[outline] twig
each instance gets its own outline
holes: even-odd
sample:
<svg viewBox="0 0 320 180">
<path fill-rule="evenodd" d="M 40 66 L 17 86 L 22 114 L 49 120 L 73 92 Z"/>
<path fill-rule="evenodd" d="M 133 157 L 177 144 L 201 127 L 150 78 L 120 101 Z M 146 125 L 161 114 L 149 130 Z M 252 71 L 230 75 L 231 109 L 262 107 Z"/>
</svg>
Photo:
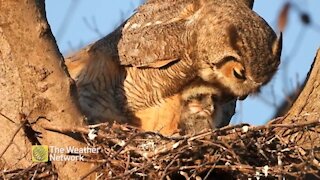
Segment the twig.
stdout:
<svg viewBox="0 0 320 180">
<path fill-rule="evenodd" d="M 20 125 L 16 130 L 10 140 L 8 144 L 5 148 L 0 154 L 0 158 L 2 158 L 2 157 L 8 149 L 13 142 L 14 139 L 20 130 L 24 125 L 24 123 L 21 123 Z"/>
<path fill-rule="evenodd" d="M 17 123 L 13 121 L 13 120 L 2 113 L 0 112 L 1 117 L 2 116 L 11 122 L 15 124 Z"/>
</svg>

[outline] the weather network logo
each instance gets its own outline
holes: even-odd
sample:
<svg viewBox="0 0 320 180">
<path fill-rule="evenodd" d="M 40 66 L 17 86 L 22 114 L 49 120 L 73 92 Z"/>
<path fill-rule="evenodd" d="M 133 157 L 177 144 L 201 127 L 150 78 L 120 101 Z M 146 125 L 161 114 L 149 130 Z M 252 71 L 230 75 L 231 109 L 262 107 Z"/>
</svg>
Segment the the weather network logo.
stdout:
<svg viewBox="0 0 320 180">
<path fill-rule="evenodd" d="M 32 148 L 32 161 L 35 162 L 48 162 L 48 158 L 49 154 L 48 147 L 47 145 L 33 145 Z"/>
<path fill-rule="evenodd" d="M 100 147 L 76 147 L 72 146 L 60 147 L 44 145 L 33 145 L 32 148 L 32 161 L 34 162 L 38 162 L 59 161 L 84 161 L 84 154 L 90 154 L 95 153 L 93 154 L 99 153 L 100 149 Z"/>
</svg>

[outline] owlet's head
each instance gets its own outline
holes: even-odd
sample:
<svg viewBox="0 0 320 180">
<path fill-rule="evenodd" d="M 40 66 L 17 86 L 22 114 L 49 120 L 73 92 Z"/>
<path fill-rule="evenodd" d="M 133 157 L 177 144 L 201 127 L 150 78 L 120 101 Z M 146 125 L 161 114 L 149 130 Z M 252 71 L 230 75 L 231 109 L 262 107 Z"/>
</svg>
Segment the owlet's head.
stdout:
<svg viewBox="0 0 320 180">
<path fill-rule="evenodd" d="M 258 90 L 263 85 L 270 81 L 279 66 L 282 46 L 282 37 L 277 37 L 275 33 L 269 25 L 260 17 L 249 8 L 246 4 L 242 3 L 235 4 L 233 0 L 227 0 L 223 1 L 217 0 L 208 4 L 205 8 L 201 9 L 197 17 L 197 23 L 195 23 L 197 37 L 196 42 L 197 44 L 195 58 L 197 59 L 199 68 L 198 74 L 204 81 L 215 83 L 221 86 L 231 94 L 238 97 L 242 97 Z"/>
</svg>

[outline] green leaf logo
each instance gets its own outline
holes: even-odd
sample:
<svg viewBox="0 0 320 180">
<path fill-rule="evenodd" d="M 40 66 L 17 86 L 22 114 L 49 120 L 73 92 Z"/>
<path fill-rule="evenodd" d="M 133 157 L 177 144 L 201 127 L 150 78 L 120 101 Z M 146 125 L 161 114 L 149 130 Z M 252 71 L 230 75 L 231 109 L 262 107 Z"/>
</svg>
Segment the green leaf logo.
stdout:
<svg viewBox="0 0 320 180">
<path fill-rule="evenodd" d="M 48 146 L 46 145 L 33 145 L 32 148 L 32 161 L 35 162 L 48 162 Z"/>
</svg>

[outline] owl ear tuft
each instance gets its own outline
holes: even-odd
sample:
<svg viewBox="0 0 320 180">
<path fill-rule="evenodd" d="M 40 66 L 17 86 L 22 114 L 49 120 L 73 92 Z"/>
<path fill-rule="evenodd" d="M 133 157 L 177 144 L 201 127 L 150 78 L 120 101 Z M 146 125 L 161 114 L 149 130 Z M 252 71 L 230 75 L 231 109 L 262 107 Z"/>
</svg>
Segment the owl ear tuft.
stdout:
<svg viewBox="0 0 320 180">
<path fill-rule="evenodd" d="M 272 48 L 272 52 L 275 57 L 279 57 L 280 59 L 282 48 L 282 38 L 283 40 L 282 36 L 282 32 L 281 32 L 279 37 L 274 41 Z"/>
<path fill-rule="evenodd" d="M 254 0 L 241 0 L 251 9 L 252 9 L 254 4 Z"/>
</svg>

